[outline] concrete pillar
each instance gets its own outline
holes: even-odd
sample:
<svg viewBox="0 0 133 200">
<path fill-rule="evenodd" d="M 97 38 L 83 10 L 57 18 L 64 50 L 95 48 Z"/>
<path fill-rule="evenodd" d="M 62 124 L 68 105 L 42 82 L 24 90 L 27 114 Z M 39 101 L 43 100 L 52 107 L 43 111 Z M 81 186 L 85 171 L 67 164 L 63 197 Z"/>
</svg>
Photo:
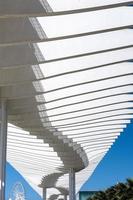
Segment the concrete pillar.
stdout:
<svg viewBox="0 0 133 200">
<path fill-rule="evenodd" d="M 46 200 L 47 196 L 47 192 L 45 186 L 43 189 L 43 200 Z"/>
<path fill-rule="evenodd" d="M 70 169 L 69 174 L 69 200 L 75 200 L 76 199 L 75 190 L 75 173 L 74 169 Z"/>
<path fill-rule="evenodd" d="M 5 200 L 5 180 L 6 164 L 6 155 L 7 139 L 7 104 L 6 100 L 1 100 L 0 103 L 0 123 L 1 121 L 0 128 L 0 200 Z"/>
<path fill-rule="evenodd" d="M 67 200 L 67 195 L 64 195 L 64 200 Z"/>
</svg>

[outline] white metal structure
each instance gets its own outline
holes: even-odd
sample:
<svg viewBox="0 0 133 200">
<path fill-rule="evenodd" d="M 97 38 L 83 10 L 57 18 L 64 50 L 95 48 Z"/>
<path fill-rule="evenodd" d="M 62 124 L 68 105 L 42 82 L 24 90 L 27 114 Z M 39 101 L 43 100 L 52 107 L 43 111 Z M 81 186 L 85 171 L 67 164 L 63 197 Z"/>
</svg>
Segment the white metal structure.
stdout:
<svg viewBox="0 0 133 200">
<path fill-rule="evenodd" d="M 58 198 L 60 192 L 55 188 L 66 188 L 70 185 L 69 191 L 71 200 L 75 200 L 75 181 L 74 179 L 76 171 L 76 190 L 77 192 L 86 180 L 91 175 L 98 164 L 108 151 L 117 138 L 130 121 L 133 116 L 133 65 L 132 61 L 133 55 L 133 9 L 131 5 L 132 1 L 118 0 L 80 0 L 55 0 L 25 0 L 6 0 L 4 1 L 0 0 L 0 78 L 1 106 L 6 101 L 7 113 L 1 120 L 1 134 L 2 140 L 6 133 L 6 118 L 7 114 L 9 124 L 8 128 L 7 149 L 7 159 L 29 182 L 35 189 L 40 191 L 39 186 L 43 188 L 44 199 L 47 191 L 49 199 Z M 1 148 L 5 150 L 1 154 L 1 160 L 5 159 L 6 138 L 4 138 L 5 144 L 1 143 Z M 1 183 L 4 179 L 4 166 L 1 170 Z M 2 113 L 6 111 L 5 108 Z"/>
</svg>

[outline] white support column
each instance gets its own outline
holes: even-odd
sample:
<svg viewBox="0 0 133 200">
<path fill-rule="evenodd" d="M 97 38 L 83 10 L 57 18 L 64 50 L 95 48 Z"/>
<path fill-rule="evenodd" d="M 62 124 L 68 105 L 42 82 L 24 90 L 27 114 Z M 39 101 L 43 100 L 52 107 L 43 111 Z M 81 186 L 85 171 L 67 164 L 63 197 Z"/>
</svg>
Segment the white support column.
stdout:
<svg viewBox="0 0 133 200">
<path fill-rule="evenodd" d="M 70 169 L 69 174 L 69 200 L 75 200 L 76 199 L 75 190 L 75 173 L 74 169 Z"/>
<path fill-rule="evenodd" d="M 5 200 L 5 180 L 6 164 L 6 155 L 7 139 L 7 104 L 6 100 L 1 100 L 0 103 L 0 116 L 1 114 L 0 120 L 1 124 L 0 125 L 0 200 Z"/>
<path fill-rule="evenodd" d="M 47 190 L 44 186 L 43 191 L 43 200 L 46 200 L 47 194 Z"/>
<path fill-rule="evenodd" d="M 67 200 L 67 195 L 64 195 L 64 200 Z"/>
</svg>

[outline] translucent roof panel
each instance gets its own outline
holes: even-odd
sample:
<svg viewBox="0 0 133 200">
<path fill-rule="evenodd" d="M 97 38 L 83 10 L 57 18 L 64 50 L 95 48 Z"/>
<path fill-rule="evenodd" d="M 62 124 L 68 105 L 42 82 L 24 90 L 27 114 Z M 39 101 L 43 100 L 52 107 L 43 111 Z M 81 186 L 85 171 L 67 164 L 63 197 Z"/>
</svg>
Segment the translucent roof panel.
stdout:
<svg viewBox="0 0 133 200">
<path fill-rule="evenodd" d="M 97 0 L 92 0 L 94 1 L 88 0 L 84 0 L 80 1 L 76 0 L 70 1 L 72 0 L 57 0 L 55 1 L 51 0 L 47 0 L 47 1 L 52 9 L 56 12 L 60 11 L 64 11 L 68 10 L 67 11 L 71 10 L 82 9 L 90 8 L 101 7 L 107 5 L 117 4 L 125 2 L 131 2 L 128 0 L 99 0 L 101 1 Z"/>
<path fill-rule="evenodd" d="M 51 17 L 41 17 L 37 18 L 40 24 L 48 38 L 53 38 L 67 36 L 72 35 L 76 35 L 84 33 L 88 33 L 98 31 L 115 28 L 132 25 L 133 17 L 132 7 L 120 7 L 120 8 L 116 8 L 108 9 L 97 11 L 81 13 L 66 15 L 57 16 Z"/>
</svg>

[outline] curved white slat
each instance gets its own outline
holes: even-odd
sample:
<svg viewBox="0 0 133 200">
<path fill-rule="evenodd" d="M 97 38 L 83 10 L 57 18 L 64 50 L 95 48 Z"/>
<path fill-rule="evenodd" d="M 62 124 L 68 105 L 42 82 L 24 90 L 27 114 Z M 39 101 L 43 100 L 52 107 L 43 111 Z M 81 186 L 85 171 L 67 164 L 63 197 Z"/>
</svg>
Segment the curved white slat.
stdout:
<svg viewBox="0 0 133 200">
<path fill-rule="evenodd" d="M 112 51 L 106 52 L 103 53 L 86 56 L 79 57 L 77 58 L 73 58 L 65 60 L 48 63 L 40 64 L 41 71 L 45 74 L 45 77 L 49 77 L 57 75 L 60 75 L 65 73 L 69 73 L 75 71 L 87 69 L 104 65 L 113 64 L 113 62 L 119 62 L 132 59 L 133 55 L 133 47 L 129 48 Z"/>
<path fill-rule="evenodd" d="M 96 69 L 88 70 L 84 72 L 79 72 L 72 74 L 70 74 L 45 80 L 41 81 L 41 83 L 45 85 L 44 86 L 45 91 L 55 90 L 56 89 L 70 86 L 72 85 L 81 84 L 88 81 L 89 79 L 89 82 L 96 81 L 98 81 L 102 79 L 109 78 L 116 76 L 121 76 L 125 74 L 128 74 L 133 72 L 132 69 L 133 64 L 131 63 L 120 63 L 122 64 L 111 65 L 107 67 L 101 67 Z M 100 69 L 101 73 L 99 75 L 99 71 Z M 107 72 L 108 70 L 108 74 Z"/>
<path fill-rule="evenodd" d="M 37 18 L 40 24 L 48 38 L 52 38 L 61 37 L 69 35 L 72 35 L 85 33 L 89 33 L 97 31 L 105 30 L 122 27 L 132 25 L 133 16 L 131 7 L 123 7 L 119 8 L 116 8 L 108 9 L 97 11 L 83 13 L 66 15 L 62 16 L 50 17 L 43 17 Z"/>
<path fill-rule="evenodd" d="M 128 86 L 124 86 L 113 88 L 106 90 L 90 93 L 89 94 L 86 90 L 86 93 L 80 93 L 76 95 L 71 97 L 71 96 L 67 98 L 56 100 L 53 102 L 46 103 L 48 109 L 62 107 L 66 105 L 72 105 L 77 103 L 82 102 L 86 100 L 90 100 L 104 98 L 107 96 L 112 96 L 118 94 L 118 95 L 120 94 L 124 94 L 128 93 L 132 90 L 133 86 L 131 85 L 126 85 Z M 38 105 L 38 109 L 42 110 L 39 108 L 42 107 Z"/>
<path fill-rule="evenodd" d="M 58 0 L 55 2 L 51 1 L 53 0 L 48 0 L 49 5 L 51 6 L 53 10 L 57 12 L 58 11 L 64 10 L 62 11 L 69 10 L 73 10 L 77 9 L 90 8 L 98 7 L 108 5 L 114 4 L 118 4 L 121 3 L 126 2 L 128 3 L 129 1 L 128 0 L 124 1 L 126 0 L 112 0 L 114 1 L 108 0 L 101 0 L 103 1 L 94 0 L 93 2 L 90 0 L 85 0 L 81 1 L 75 0 L 74 1 L 68 0 Z"/>
<path fill-rule="evenodd" d="M 46 60 L 51 60 L 63 58 L 67 58 L 73 56 L 87 54 L 111 49 L 120 48 L 124 46 L 132 45 L 133 43 L 133 38 L 132 29 L 124 29 L 126 30 L 113 31 L 111 32 L 98 34 L 81 37 L 77 38 L 73 38 L 64 40 L 47 42 L 43 43 L 38 43 L 39 48 L 45 59 Z M 90 45 L 85 45 L 87 43 Z M 104 39 L 104 44 L 103 42 Z"/>
</svg>

